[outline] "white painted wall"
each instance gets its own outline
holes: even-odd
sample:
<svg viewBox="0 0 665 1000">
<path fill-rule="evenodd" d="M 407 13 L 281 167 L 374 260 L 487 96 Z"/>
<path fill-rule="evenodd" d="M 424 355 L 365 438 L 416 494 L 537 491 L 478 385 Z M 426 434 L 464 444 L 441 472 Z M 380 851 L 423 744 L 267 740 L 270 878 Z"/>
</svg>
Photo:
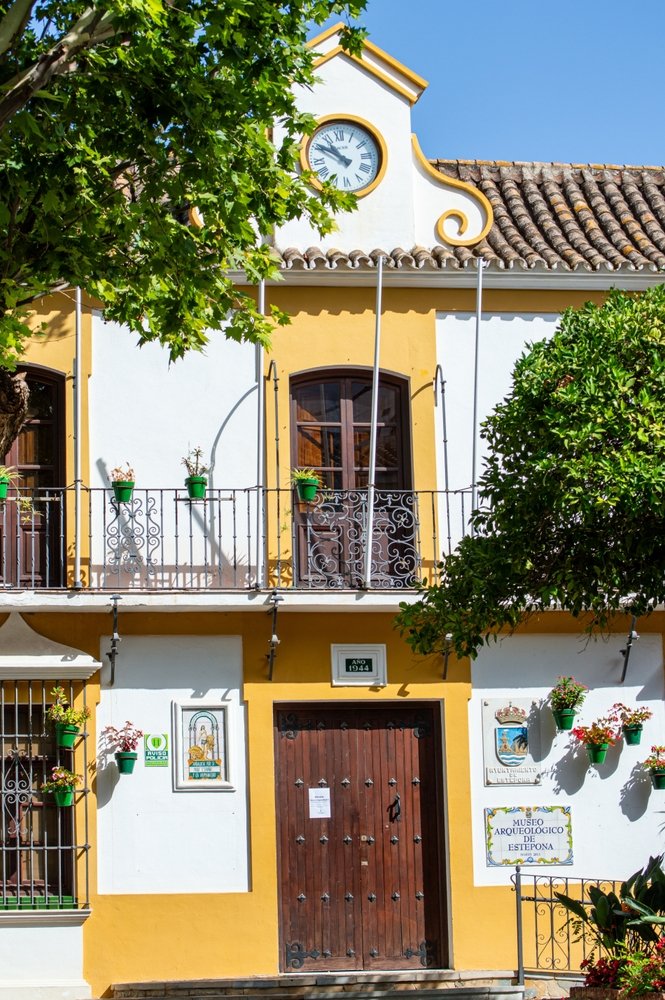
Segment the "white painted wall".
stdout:
<svg viewBox="0 0 665 1000">
<path fill-rule="evenodd" d="M 390 248 L 401 245 L 411 249 L 414 241 L 414 228 L 410 136 L 411 135 L 410 103 L 356 63 L 341 55 L 332 59 L 317 69 L 317 77 L 322 81 L 310 90 L 298 89 L 298 105 L 316 117 L 348 114 L 366 119 L 380 132 L 388 148 L 388 162 L 385 177 L 375 190 L 359 200 L 357 212 L 337 216 L 338 230 L 322 237 L 303 220 L 295 220 L 276 230 L 275 243 L 279 248 L 297 247 L 303 250 L 311 246 L 347 250 L 359 248 L 369 251 L 377 247 Z M 279 143 L 280 133 L 276 128 L 275 137 Z"/>
<path fill-rule="evenodd" d="M 90 988 L 82 977 L 83 959 L 83 926 L 55 926 L 52 920 L 41 926 L 33 924 L 22 915 L 3 914 L 0 920 L 0 933 L 2 940 L 2 960 L 0 964 L 0 1000 L 83 1000 L 92 996 Z M 39 914 L 36 919 L 44 919 L 44 914 Z"/>
<path fill-rule="evenodd" d="M 409 100 L 380 80 L 359 63 L 339 54 L 317 69 L 319 81 L 311 90 L 298 89 L 298 107 L 318 118 L 331 115 L 359 117 L 369 122 L 383 136 L 387 149 L 387 169 L 381 182 L 373 191 L 359 199 L 357 211 L 336 216 L 337 230 L 323 237 L 303 220 L 295 220 L 276 230 L 274 243 L 280 248 L 297 247 L 303 250 L 311 246 L 348 251 L 356 249 L 369 252 L 377 248 L 391 250 L 397 247 L 410 251 L 417 243 L 430 247 L 442 242 L 436 232 L 436 222 L 446 210 L 461 210 L 467 218 L 468 227 L 462 238 L 468 239 L 481 232 L 487 218 L 478 201 L 464 190 L 454 189 L 432 177 L 417 160 L 412 149 L 411 106 Z M 445 226 L 446 234 L 454 238 L 459 236 L 459 223 L 450 219 Z M 280 130 L 275 128 L 275 140 L 280 143 Z"/>
<path fill-rule="evenodd" d="M 93 317 L 92 352 L 92 373 L 89 384 L 90 444 L 90 486 L 108 486 L 108 470 L 129 461 L 135 470 L 137 486 L 154 488 L 181 487 L 187 473 L 180 461 L 196 445 L 203 448 L 205 464 L 210 465 L 209 484 L 216 489 L 256 485 L 257 449 L 257 401 L 254 347 L 226 340 L 222 331 L 212 332 L 210 342 L 203 353 L 192 353 L 171 366 L 165 349 L 153 343 L 137 349 L 135 335 L 114 323 L 105 323 L 97 313 Z"/>
<path fill-rule="evenodd" d="M 475 884 L 484 886 L 508 884 L 512 868 L 487 867 L 484 831 L 484 809 L 503 806 L 563 805 L 571 807 L 574 861 L 573 866 L 524 865 L 524 872 L 556 875 L 624 878 L 645 865 L 650 856 L 662 850 L 665 794 L 652 788 L 648 772 L 638 766 L 654 743 L 662 743 L 665 726 L 663 651 L 661 635 L 643 635 L 632 648 L 625 685 L 618 684 L 624 662 L 620 653 L 626 638 L 615 634 L 607 641 L 589 641 L 577 635 L 510 636 L 482 650 L 472 666 L 473 693 L 469 705 L 471 792 Z M 645 723 L 641 746 L 633 747 L 620 742 L 608 752 L 606 764 L 589 766 L 587 753 L 570 734 L 557 733 L 549 707 L 540 709 L 540 725 L 529 729 L 530 750 L 543 775 L 539 786 L 484 786 L 482 699 L 526 699 L 544 700 L 560 675 L 572 675 L 591 688 L 576 720 L 585 725 L 606 714 L 615 702 L 651 707 L 655 715 Z"/>
<path fill-rule="evenodd" d="M 471 486 L 472 478 L 475 336 L 475 314 L 467 313 L 445 314 L 438 312 L 436 322 L 436 342 L 437 362 L 443 371 L 447 428 L 448 479 L 450 490 L 465 490 Z M 559 321 L 558 315 L 483 313 L 479 340 L 478 427 L 511 390 L 513 365 L 527 345 L 552 336 Z M 441 402 L 437 394 L 438 404 L 434 411 L 438 489 L 443 490 L 445 486 L 442 413 Z M 450 499 L 453 548 L 462 536 L 464 523 L 461 499 Z M 486 453 L 485 443 L 477 438 L 477 475 L 481 475 L 483 460 Z M 439 511 L 440 525 L 446 525 L 445 510 L 441 502 Z M 464 513 L 467 517 L 471 511 L 468 496 Z"/>
<path fill-rule="evenodd" d="M 121 727 L 128 718 L 146 733 L 170 733 L 171 757 L 170 767 L 145 767 L 142 746 L 133 775 L 118 775 L 113 757 L 97 774 L 99 893 L 215 893 L 248 891 L 248 832 L 246 770 L 245 715 L 241 700 L 242 668 L 241 638 L 230 636 L 131 636 L 123 638 L 117 662 L 114 688 L 109 688 L 108 668 L 103 672 L 101 701 L 98 712 L 98 735 L 108 723 Z M 171 724 L 173 700 L 223 701 L 228 704 L 228 752 L 234 791 L 174 791 L 173 766 L 175 748 Z M 109 647 L 108 637 L 101 642 L 102 658 Z"/>
</svg>

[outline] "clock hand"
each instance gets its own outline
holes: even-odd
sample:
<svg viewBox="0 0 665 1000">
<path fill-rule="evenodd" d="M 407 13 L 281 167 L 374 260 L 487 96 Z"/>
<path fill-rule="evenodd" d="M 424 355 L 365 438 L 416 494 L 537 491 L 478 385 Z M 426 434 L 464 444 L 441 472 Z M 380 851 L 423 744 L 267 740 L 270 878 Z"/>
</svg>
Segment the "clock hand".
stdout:
<svg viewBox="0 0 665 1000">
<path fill-rule="evenodd" d="M 324 146 L 320 144 L 315 144 L 314 148 L 330 155 L 334 157 L 346 167 L 350 166 L 352 162 L 351 160 L 342 154 L 334 147 L 332 145 Z"/>
</svg>

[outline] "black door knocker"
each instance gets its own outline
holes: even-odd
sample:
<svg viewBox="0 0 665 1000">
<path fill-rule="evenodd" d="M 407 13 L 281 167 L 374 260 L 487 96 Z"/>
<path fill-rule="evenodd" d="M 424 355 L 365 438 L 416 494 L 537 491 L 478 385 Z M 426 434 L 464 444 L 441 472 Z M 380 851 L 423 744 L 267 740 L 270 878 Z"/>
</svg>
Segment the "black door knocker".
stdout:
<svg viewBox="0 0 665 1000">
<path fill-rule="evenodd" d="M 390 822 L 401 822 L 401 801 L 400 794 L 396 793 L 395 799 L 387 808 Z"/>
</svg>

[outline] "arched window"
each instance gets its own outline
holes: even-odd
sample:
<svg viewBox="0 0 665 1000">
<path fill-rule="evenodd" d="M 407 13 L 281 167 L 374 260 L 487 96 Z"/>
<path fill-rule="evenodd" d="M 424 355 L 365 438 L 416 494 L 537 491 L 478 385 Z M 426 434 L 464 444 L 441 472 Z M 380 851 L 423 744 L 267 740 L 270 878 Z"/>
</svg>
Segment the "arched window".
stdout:
<svg viewBox="0 0 665 1000">
<path fill-rule="evenodd" d="M 367 487 L 370 455 L 372 372 L 366 369 L 340 371 L 319 370 L 292 377 L 291 389 L 292 466 L 314 468 L 328 488 L 348 490 Z M 409 420 L 408 413 L 408 384 L 406 379 L 381 373 L 378 404 L 376 486 L 382 489 L 411 489 Z"/>
<path fill-rule="evenodd" d="M 3 464 L 15 468 L 21 478 L 0 511 L 0 587 L 64 587 L 65 504 L 64 499 L 65 473 L 64 448 L 64 374 L 37 366 L 23 367 L 30 392 L 27 419 L 4 459 Z"/>
<path fill-rule="evenodd" d="M 364 585 L 368 544 L 371 550 L 371 586 L 387 588 L 412 586 L 417 560 L 415 545 L 416 515 L 411 483 L 408 383 L 403 377 L 381 373 L 378 398 L 375 492 L 373 510 L 372 539 L 368 540 L 368 487 L 370 457 L 372 373 L 370 369 L 318 370 L 291 378 L 291 467 L 316 469 L 324 483 L 315 504 L 295 504 L 296 583 L 310 587 L 356 588 Z"/>
<path fill-rule="evenodd" d="M 21 486 L 34 489 L 64 486 L 64 375 L 35 366 L 23 369 L 30 392 L 28 416 L 17 438 L 4 459 L 4 465 L 16 467 L 22 478 Z"/>
</svg>

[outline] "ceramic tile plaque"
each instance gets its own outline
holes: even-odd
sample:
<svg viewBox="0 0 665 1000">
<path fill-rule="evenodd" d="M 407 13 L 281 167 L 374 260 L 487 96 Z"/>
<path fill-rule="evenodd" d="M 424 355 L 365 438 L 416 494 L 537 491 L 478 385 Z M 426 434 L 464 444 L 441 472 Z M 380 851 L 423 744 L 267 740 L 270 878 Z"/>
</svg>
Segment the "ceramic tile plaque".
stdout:
<svg viewBox="0 0 665 1000">
<path fill-rule="evenodd" d="M 571 820 L 571 810 L 569 806 L 510 806 L 485 809 L 486 866 L 545 865 L 571 865 L 573 861 L 573 846 Z"/>
<path fill-rule="evenodd" d="M 484 785 L 535 785 L 541 782 L 540 769 L 532 755 L 532 746 L 538 735 L 538 727 L 533 720 L 537 717 L 530 699 L 484 699 L 482 703 Z"/>
<path fill-rule="evenodd" d="M 173 702 L 174 748 L 174 787 L 176 791 L 232 790 L 227 750 L 228 743 L 227 728 L 227 705 L 220 703 L 203 703 L 198 702 Z"/>
</svg>

